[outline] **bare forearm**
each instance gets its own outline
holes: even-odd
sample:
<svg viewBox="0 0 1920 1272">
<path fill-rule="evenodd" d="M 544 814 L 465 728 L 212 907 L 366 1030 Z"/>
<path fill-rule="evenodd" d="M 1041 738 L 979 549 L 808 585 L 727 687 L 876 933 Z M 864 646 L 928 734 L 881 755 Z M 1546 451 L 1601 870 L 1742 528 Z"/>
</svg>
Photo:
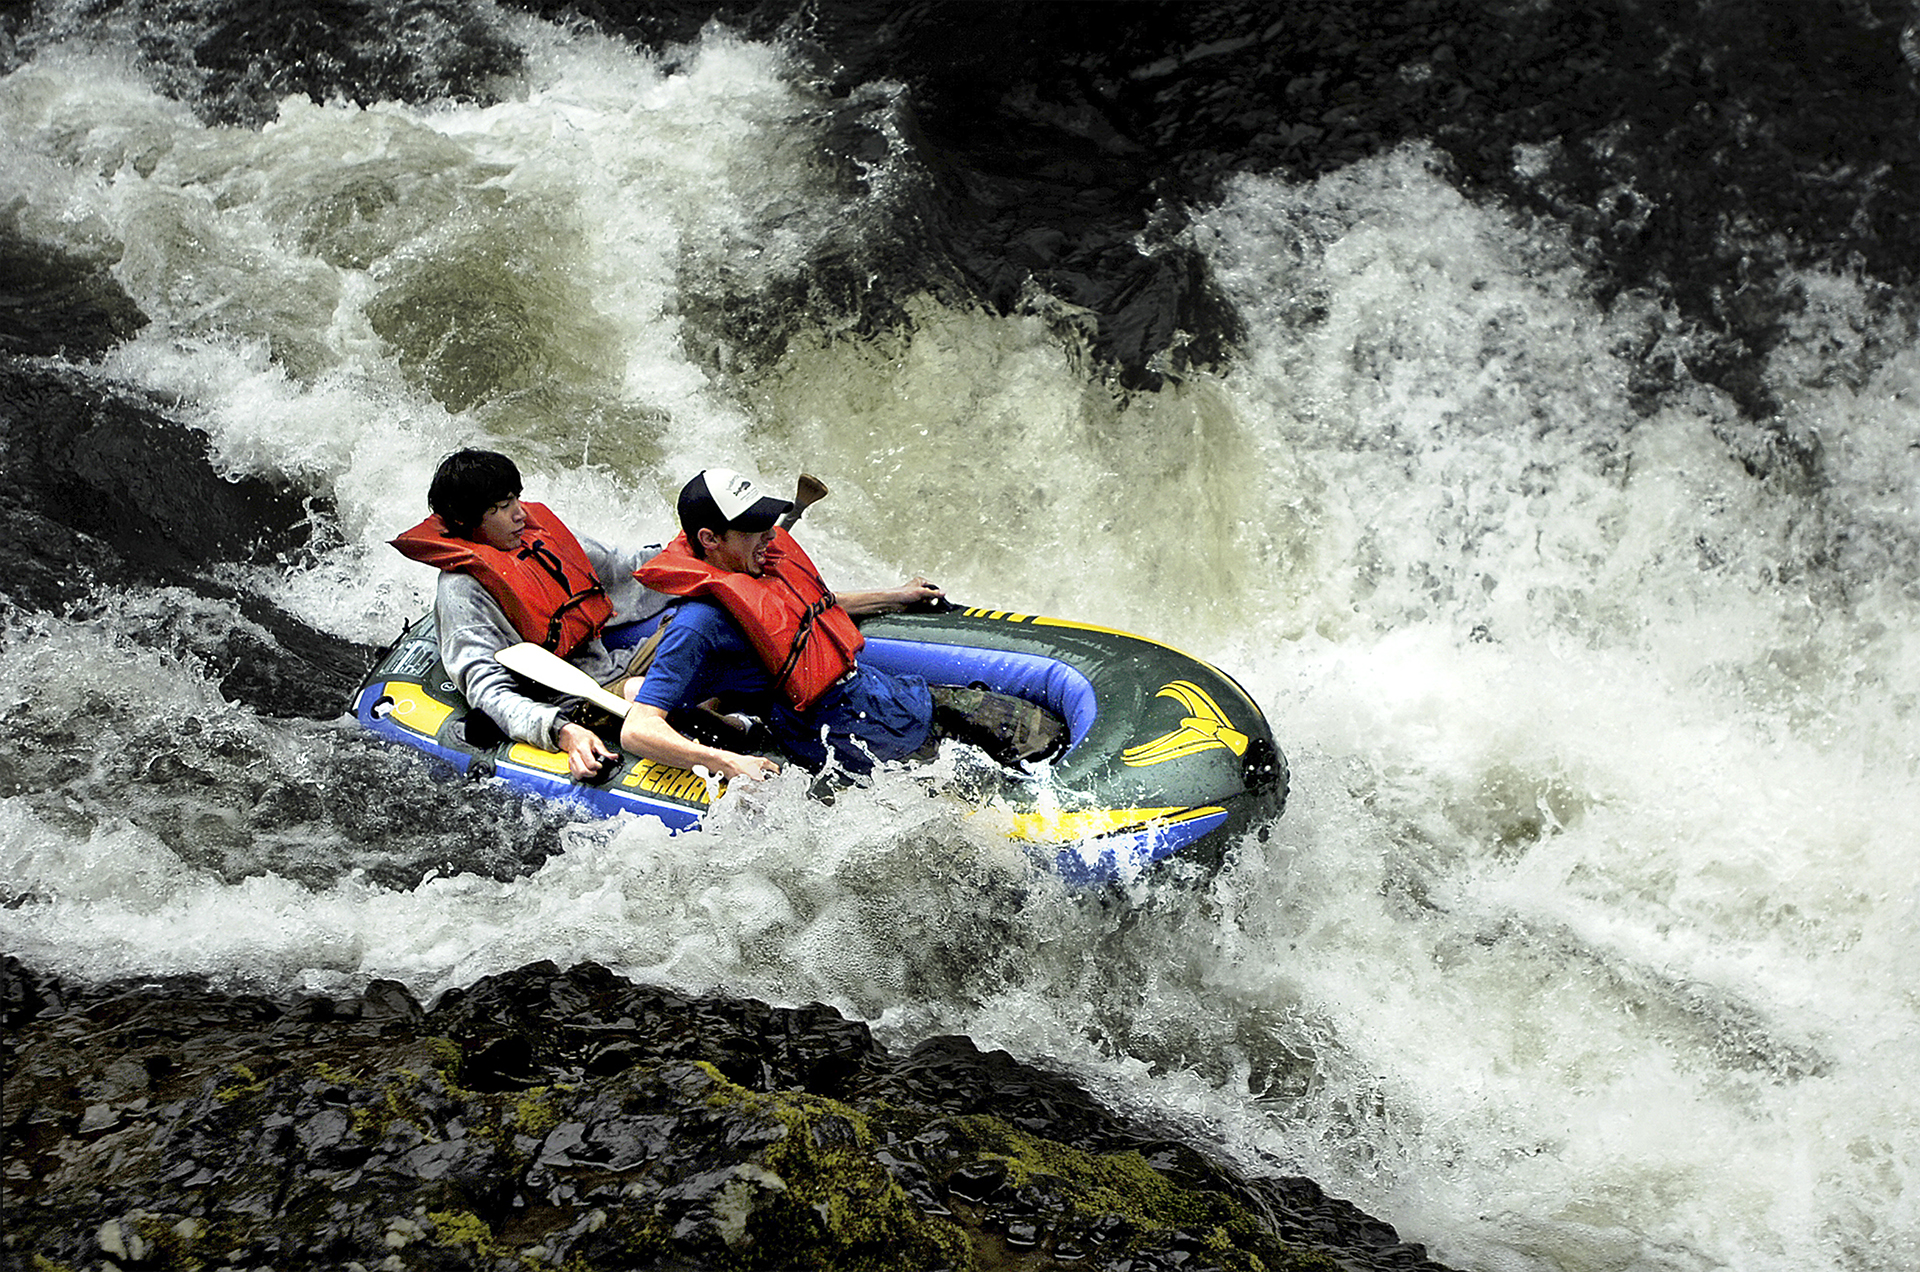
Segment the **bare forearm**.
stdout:
<svg viewBox="0 0 1920 1272">
<path fill-rule="evenodd" d="M 899 611 L 912 605 L 941 598 L 945 595 L 941 589 L 921 578 L 916 578 L 898 587 L 865 591 L 836 593 L 836 598 L 849 614 L 856 617 Z"/>
<path fill-rule="evenodd" d="M 761 757 L 744 755 L 703 744 L 682 734 L 656 709 L 641 705 L 630 711 L 623 725 L 620 740 L 623 749 L 642 758 L 684 769 L 704 768 L 727 777 L 742 775 L 765 776 L 778 771 L 778 766 Z"/>
<path fill-rule="evenodd" d="M 703 745 L 683 735 L 664 719 L 633 711 L 623 725 L 620 741 L 623 749 L 642 758 L 676 767 L 690 769 L 698 766 L 718 769 L 724 757 L 719 749 Z"/>
</svg>

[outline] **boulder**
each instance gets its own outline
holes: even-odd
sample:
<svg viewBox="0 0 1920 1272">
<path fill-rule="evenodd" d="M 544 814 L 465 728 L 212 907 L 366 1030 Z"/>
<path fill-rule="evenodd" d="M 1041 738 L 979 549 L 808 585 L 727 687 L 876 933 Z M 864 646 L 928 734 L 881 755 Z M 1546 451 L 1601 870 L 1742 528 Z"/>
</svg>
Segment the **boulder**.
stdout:
<svg viewBox="0 0 1920 1272">
<path fill-rule="evenodd" d="M 948 1036 L 896 1055 L 832 1009 L 684 995 L 627 981 L 596 965 L 535 964 L 449 992 L 429 1010 L 397 983 L 374 981 L 358 1000 L 275 1000 L 182 980 L 76 988 L 7 959 L 3 960 L 6 1256 L 8 1266 L 162 1268 L 271 1266 L 276 1269 L 881 1269 L 1353 1269 L 1445 1272 L 1391 1228 L 1302 1178 L 1249 1176 L 1171 1127 L 1143 1127 L 1103 1107 L 1074 1081 Z"/>
</svg>

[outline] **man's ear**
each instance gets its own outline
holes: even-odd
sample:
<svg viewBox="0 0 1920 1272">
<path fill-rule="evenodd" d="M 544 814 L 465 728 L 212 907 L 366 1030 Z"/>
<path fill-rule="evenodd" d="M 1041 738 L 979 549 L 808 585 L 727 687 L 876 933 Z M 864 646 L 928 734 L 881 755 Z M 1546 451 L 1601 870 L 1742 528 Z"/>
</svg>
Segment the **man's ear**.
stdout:
<svg viewBox="0 0 1920 1272">
<path fill-rule="evenodd" d="M 720 544 L 721 541 L 715 531 L 708 527 L 701 527 L 696 532 L 696 540 L 703 549 L 710 549 Z"/>
</svg>

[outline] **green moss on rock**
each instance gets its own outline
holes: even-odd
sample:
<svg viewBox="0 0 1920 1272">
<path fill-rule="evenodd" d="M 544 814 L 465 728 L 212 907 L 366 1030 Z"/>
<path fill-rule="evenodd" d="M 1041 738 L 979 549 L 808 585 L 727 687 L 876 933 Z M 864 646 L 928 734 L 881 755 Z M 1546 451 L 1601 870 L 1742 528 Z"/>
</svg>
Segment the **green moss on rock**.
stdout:
<svg viewBox="0 0 1920 1272">
<path fill-rule="evenodd" d="M 484 1255 L 496 1254 L 494 1234 L 491 1226 L 477 1215 L 469 1211 L 431 1211 L 428 1215 L 434 1225 L 433 1241 L 440 1246 L 465 1247 Z"/>
<path fill-rule="evenodd" d="M 228 1080 L 215 1087 L 214 1096 L 221 1104 L 232 1104 L 261 1094 L 267 1088 L 267 1082 L 256 1075 L 253 1069 L 245 1065 L 235 1065 L 228 1072 Z"/>
<path fill-rule="evenodd" d="M 512 1103 L 507 1115 L 507 1122 L 513 1132 L 537 1138 L 545 1135 L 561 1122 L 562 1116 L 553 1091 L 545 1087 L 537 1087 L 524 1092 Z"/>
<path fill-rule="evenodd" d="M 874 1134 L 865 1115 L 841 1101 L 800 1091 L 755 1092 L 732 1082 L 709 1063 L 692 1066 L 706 1086 L 705 1104 L 724 1118 L 757 1120 L 771 1133 L 758 1161 L 739 1164 L 719 1194 L 714 1226 L 728 1247 L 728 1264 L 742 1269 L 813 1268 L 860 1272 L 944 1267 L 958 1270 L 976 1266 L 965 1231 L 943 1218 L 924 1214 L 873 1156 Z"/>
</svg>

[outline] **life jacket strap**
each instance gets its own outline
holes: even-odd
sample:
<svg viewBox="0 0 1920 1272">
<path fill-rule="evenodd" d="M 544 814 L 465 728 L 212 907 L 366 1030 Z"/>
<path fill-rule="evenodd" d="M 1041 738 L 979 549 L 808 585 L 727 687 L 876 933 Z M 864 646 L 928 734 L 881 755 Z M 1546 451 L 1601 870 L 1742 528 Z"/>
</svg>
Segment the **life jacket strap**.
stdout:
<svg viewBox="0 0 1920 1272">
<path fill-rule="evenodd" d="M 657 627 L 643 642 L 636 647 L 625 672 L 625 677 L 643 676 L 650 667 L 676 611 L 670 608 L 663 614 Z"/>
<path fill-rule="evenodd" d="M 519 554 L 522 559 L 530 559 L 544 570 L 570 594 L 567 600 L 557 607 L 550 619 L 544 645 L 549 651 L 557 651 L 563 631 L 563 618 L 571 611 L 594 597 L 605 595 L 604 587 L 596 581 L 583 589 L 575 590 L 558 555 L 542 541 L 537 540 L 521 550 Z"/>
<path fill-rule="evenodd" d="M 572 595 L 556 609 L 549 623 L 544 645 L 549 651 L 557 651 L 562 634 L 563 620 L 566 614 L 596 596 L 604 595 L 604 588 L 597 583 Z"/>
<path fill-rule="evenodd" d="M 800 618 L 798 627 L 782 665 L 774 675 L 775 686 L 783 690 L 796 669 L 813 633 L 816 621 L 838 603 L 831 591 L 825 591 L 822 582 L 823 594 L 818 600 L 807 606 Z"/>
</svg>

